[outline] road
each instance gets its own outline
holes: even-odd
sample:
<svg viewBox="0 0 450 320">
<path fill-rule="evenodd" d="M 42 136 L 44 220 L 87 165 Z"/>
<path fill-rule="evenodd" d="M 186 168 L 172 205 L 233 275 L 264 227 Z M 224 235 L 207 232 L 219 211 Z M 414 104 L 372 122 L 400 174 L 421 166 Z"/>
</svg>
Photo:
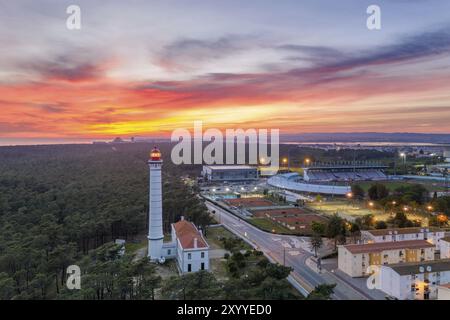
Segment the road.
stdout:
<svg viewBox="0 0 450 320">
<path fill-rule="evenodd" d="M 239 237 L 244 238 L 259 250 L 263 252 L 269 259 L 293 268 L 291 275 L 301 287 L 299 291 L 303 294 L 310 291 L 319 284 L 330 283 L 338 283 L 331 298 L 339 300 L 353 300 L 370 299 L 370 297 L 334 277 L 328 271 L 321 275 L 309 267 L 306 263 L 307 259 L 313 255 L 308 250 L 308 237 L 303 237 L 272 234 L 261 230 L 253 226 L 244 220 L 237 217 L 211 202 L 206 201 L 206 206 L 215 216 L 218 221 L 228 229 Z"/>
</svg>

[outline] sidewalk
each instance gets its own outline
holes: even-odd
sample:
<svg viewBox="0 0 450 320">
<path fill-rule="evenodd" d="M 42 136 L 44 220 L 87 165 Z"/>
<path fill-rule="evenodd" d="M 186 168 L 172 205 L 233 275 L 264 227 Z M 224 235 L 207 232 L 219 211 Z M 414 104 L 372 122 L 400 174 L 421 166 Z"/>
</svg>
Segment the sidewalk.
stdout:
<svg viewBox="0 0 450 320">
<path fill-rule="evenodd" d="M 346 295 L 348 300 L 369 300 L 369 298 L 358 291 L 355 291 L 355 288 L 342 280 L 335 275 L 324 268 L 322 268 L 320 272 L 315 261 L 313 261 L 314 257 L 308 257 L 305 262 L 306 266 L 315 272 L 321 275 L 324 280 L 328 283 L 335 283 L 337 289 Z"/>
</svg>

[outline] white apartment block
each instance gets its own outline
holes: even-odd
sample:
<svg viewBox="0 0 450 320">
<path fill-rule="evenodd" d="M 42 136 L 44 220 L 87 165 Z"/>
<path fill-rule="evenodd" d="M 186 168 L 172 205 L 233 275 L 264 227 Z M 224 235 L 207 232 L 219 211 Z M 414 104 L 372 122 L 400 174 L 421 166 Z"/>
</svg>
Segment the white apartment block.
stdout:
<svg viewBox="0 0 450 320">
<path fill-rule="evenodd" d="M 421 240 L 425 240 L 435 245 L 437 250 L 439 250 L 439 244 L 441 239 L 445 237 L 445 231 L 442 229 L 434 227 L 413 227 L 411 228 L 397 228 L 391 229 L 369 230 L 361 231 L 361 238 L 364 243 L 370 243 L 391 242 L 398 241 Z"/>
<path fill-rule="evenodd" d="M 422 300 L 437 299 L 440 286 L 450 284 L 450 259 L 438 260 L 415 263 L 405 263 L 386 266 L 382 266 L 379 275 L 381 290 L 391 296 L 401 300 Z"/>
<path fill-rule="evenodd" d="M 181 273 L 195 272 L 203 270 L 209 270 L 209 247 L 201 232 L 197 229 L 193 223 L 187 221 L 182 218 L 182 220 L 176 223 L 172 224 L 172 240 L 174 244 L 175 252 L 169 252 L 174 255 L 175 253 L 178 267 Z"/>
<path fill-rule="evenodd" d="M 450 300 L 450 283 L 448 284 L 446 284 L 438 286 L 438 295 L 437 299 L 440 300 Z"/>
<path fill-rule="evenodd" d="M 376 266 L 393 264 L 411 262 L 418 262 L 434 260 L 435 246 L 426 240 L 408 240 L 410 241 L 387 242 L 360 244 L 354 244 L 338 246 L 338 268 L 345 273 L 352 277 L 361 277 L 369 275 L 368 267 L 372 265 Z"/>
<path fill-rule="evenodd" d="M 445 237 L 440 240 L 440 258 L 443 259 L 450 259 L 450 237 Z"/>
</svg>

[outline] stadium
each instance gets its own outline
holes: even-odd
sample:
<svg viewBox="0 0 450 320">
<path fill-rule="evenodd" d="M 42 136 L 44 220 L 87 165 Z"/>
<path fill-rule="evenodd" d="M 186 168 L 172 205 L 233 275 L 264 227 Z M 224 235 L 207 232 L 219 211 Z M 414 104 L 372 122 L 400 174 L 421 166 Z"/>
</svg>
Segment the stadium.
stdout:
<svg viewBox="0 0 450 320">
<path fill-rule="evenodd" d="M 383 171 L 388 167 L 378 163 L 370 162 L 340 162 L 338 163 L 314 163 L 309 166 L 303 168 L 303 176 L 297 173 L 287 173 L 277 175 L 268 179 L 268 184 L 275 187 L 299 192 L 337 195 L 345 195 L 351 192 L 351 183 L 357 181 L 381 181 L 389 179 Z"/>
<path fill-rule="evenodd" d="M 321 182 L 360 181 L 373 181 L 386 180 L 387 178 L 383 171 L 387 167 L 376 163 L 362 162 L 356 162 L 354 163 L 323 163 L 313 164 L 312 166 L 303 168 L 304 173 L 303 178 L 306 181 L 312 182 L 317 181 Z"/>
</svg>

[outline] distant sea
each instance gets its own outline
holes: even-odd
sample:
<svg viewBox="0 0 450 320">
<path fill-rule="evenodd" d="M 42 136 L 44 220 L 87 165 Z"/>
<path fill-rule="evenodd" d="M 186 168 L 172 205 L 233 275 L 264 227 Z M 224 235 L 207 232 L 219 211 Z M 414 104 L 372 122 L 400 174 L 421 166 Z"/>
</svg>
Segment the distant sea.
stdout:
<svg viewBox="0 0 450 320">
<path fill-rule="evenodd" d="M 367 146 L 450 146 L 450 134 L 434 134 L 412 133 L 362 133 L 357 132 L 353 133 L 314 133 L 292 134 L 280 134 L 280 144 L 301 144 L 305 145 L 318 144 L 358 145 Z M 109 139 L 77 138 L 4 138 L 0 137 L 0 146 L 39 145 L 72 144 L 90 144 L 94 141 L 112 141 L 116 136 Z M 161 137 L 136 137 L 136 141 L 158 141 L 162 142 L 167 141 L 171 141 L 167 138 Z M 129 141 L 130 136 L 120 138 Z"/>
<path fill-rule="evenodd" d="M 415 142 L 363 142 L 365 141 L 357 142 L 318 142 L 298 142 L 292 141 L 294 142 L 281 142 L 281 144 L 296 145 L 334 145 L 357 146 L 357 145 L 373 147 L 386 147 L 393 146 L 391 147 L 408 146 L 450 146 L 450 143 L 437 143 Z"/>
</svg>

